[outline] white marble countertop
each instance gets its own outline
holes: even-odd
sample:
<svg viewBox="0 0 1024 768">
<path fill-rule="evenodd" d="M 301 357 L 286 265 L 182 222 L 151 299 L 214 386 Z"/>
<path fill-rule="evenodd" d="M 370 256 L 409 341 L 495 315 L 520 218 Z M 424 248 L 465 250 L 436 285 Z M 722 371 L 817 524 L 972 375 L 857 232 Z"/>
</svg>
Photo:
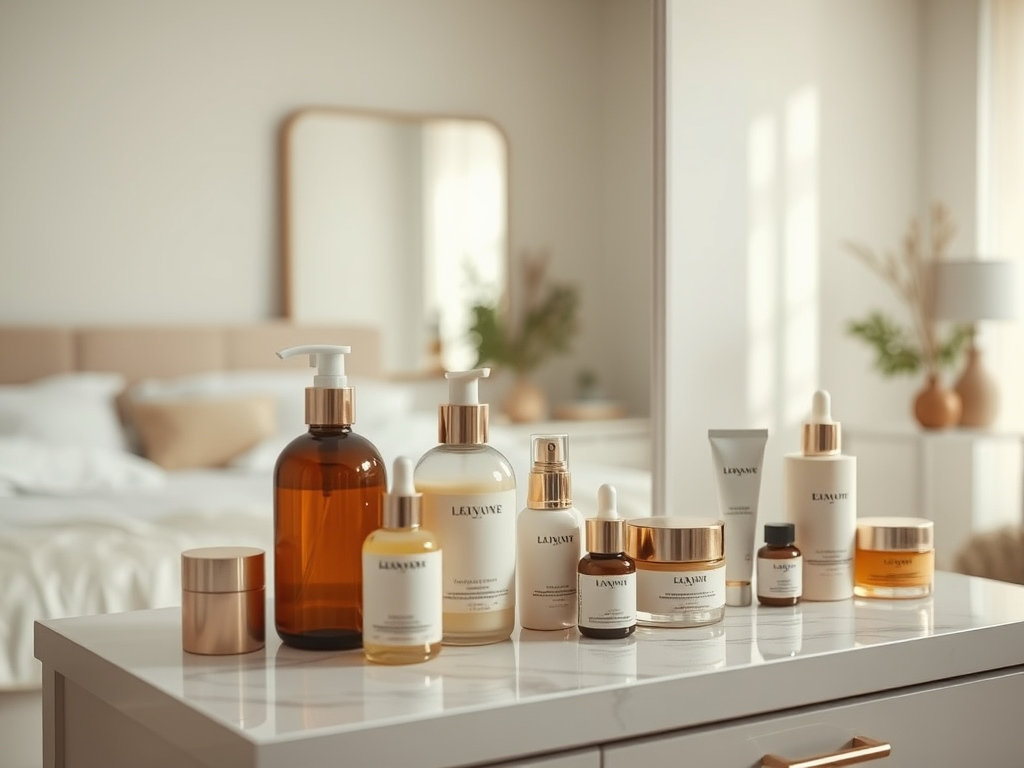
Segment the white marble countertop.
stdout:
<svg viewBox="0 0 1024 768">
<path fill-rule="evenodd" d="M 269 614 L 267 648 L 244 656 L 201 657 L 181 651 L 179 610 L 169 609 L 48 621 L 36 625 L 36 656 L 45 664 L 174 742 L 187 744 L 199 755 L 259 752 L 265 764 L 315 765 L 315 758 L 342 753 L 357 765 L 393 766 L 414 757 L 419 766 L 478 763 L 591 745 L 1024 664 L 1024 587 L 939 572 L 934 597 L 914 601 L 850 600 L 832 603 L 804 603 L 793 608 L 729 608 L 723 622 L 703 629 L 640 629 L 626 642 L 583 639 L 575 630 L 555 633 L 517 630 L 511 641 L 480 647 L 445 647 L 438 658 L 419 665 L 384 667 L 366 663 L 361 652 L 309 652 L 290 648 L 278 642 Z"/>
</svg>

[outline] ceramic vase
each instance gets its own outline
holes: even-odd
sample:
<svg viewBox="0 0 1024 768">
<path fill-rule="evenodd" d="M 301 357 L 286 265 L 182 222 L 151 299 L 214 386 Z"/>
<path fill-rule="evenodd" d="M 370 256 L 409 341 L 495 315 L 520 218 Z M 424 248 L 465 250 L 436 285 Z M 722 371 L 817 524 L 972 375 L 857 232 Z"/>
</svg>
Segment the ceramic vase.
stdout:
<svg viewBox="0 0 1024 768">
<path fill-rule="evenodd" d="M 924 386 L 917 394 L 914 400 L 914 415 L 919 424 L 926 429 L 942 429 L 954 426 L 959 423 L 961 412 L 961 401 L 959 395 L 953 390 L 943 385 L 937 373 L 929 373 Z"/>
<path fill-rule="evenodd" d="M 545 393 L 528 375 L 519 375 L 506 395 L 502 403 L 504 412 L 512 422 L 528 422 L 539 421 L 547 418 L 548 405 Z"/>
</svg>

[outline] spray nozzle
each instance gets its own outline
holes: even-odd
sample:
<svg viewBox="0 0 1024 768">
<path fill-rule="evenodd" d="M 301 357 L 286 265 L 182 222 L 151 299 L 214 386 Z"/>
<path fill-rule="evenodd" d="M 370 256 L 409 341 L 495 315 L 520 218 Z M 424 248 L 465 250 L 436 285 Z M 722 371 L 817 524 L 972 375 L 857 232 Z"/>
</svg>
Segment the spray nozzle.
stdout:
<svg viewBox="0 0 1024 768">
<path fill-rule="evenodd" d="M 310 367 L 317 368 L 318 372 L 313 378 L 313 386 L 319 388 L 343 388 L 347 386 L 347 378 L 344 371 L 344 355 L 351 353 L 351 346 L 327 345 L 303 345 L 283 349 L 276 353 L 281 359 L 300 354 L 309 354 Z"/>
<path fill-rule="evenodd" d="M 532 436 L 533 460 L 534 467 L 546 471 L 565 471 L 567 467 L 568 442 L 566 434 L 553 434 L 549 435 L 536 435 Z"/>
<path fill-rule="evenodd" d="M 617 493 L 614 486 L 607 484 L 602 484 L 598 490 L 598 501 L 597 518 L 605 520 L 619 520 L 617 510 Z"/>
<path fill-rule="evenodd" d="M 481 378 L 489 377 L 490 368 L 482 368 L 455 372 L 449 371 L 445 373 L 445 378 L 449 380 L 449 405 L 479 405 L 479 392 L 478 383 Z"/>
</svg>

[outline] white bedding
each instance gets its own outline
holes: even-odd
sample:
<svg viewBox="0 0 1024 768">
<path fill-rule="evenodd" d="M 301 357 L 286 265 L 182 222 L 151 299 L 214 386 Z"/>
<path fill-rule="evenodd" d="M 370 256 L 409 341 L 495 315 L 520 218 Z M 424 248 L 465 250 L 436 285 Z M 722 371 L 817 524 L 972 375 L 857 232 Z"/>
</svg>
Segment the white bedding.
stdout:
<svg viewBox="0 0 1024 768">
<path fill-rule="evenodd" d="M 180 605 L 180 552 L 189 548 L 222 545 L 259 546 L 272 555 L 272 503 L 268 476 L 219 470 L 192 470 L 172 473 L 161 490 L 71 497 L 45 496 L 17 496 L 0 498 L 0 690 L 37 688 L 41 683 L 40 668 L 33 656 L 33 621 L 40 619 Z"/>
<path fill-rule="evenodd" d="M 284 435 L 265 441 L 238 458 L 231 469 L 164 471 L 165 481 L 147 488 L 60 495 L 17 495 L 0 497 L 0 690 L 32 689 L 40 685 L 40 668 L 33 656 L 33 621 L 39 619 L 180 605 L 180 552 L 189 548 L 222 545 L 261 546 L 267 553 L 267 592 L 272 588 L 272 468 L 281 449 L 295 435 Z M 598 486 L 605 482 L 617 486 L 620 517 L 650 515 L 650 475 L 643 471 L 606 466 L 591 466 L 572 462 L 570 434 L 570 464 L 576 505 L 586 517 L 596 512 Z M 405 413 L 390 423 L 380 422 L 356 430 L 373 440 L 390 468 L 395 457 L 405 454 L 414 460 L 437 443 L 436 413 Z M 530 449 L 517 431 L 515 438 L 497 425 L 491 429 L 491 444 L 507 456 L 516 474 L 520 507 L 525 504 Z"/>
</svg>

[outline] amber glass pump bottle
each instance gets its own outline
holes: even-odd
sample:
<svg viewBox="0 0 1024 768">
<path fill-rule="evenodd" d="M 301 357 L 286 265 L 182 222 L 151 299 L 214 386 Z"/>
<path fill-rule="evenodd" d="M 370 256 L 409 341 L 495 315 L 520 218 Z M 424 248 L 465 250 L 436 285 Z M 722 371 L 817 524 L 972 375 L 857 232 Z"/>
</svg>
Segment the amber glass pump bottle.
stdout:
<svg viewBox="0 0 1024 768">
<path fill-rule="evenodd" d="M 312 345 L 287 348 L 277 353 L 282 358 L 308 353 L 311 367 L 319 369 L 312 386 L 305 390 L 305 412 L 309 431 L 290 442 L 280 454 L 274 472 L 274 538 L 275 616 L 277 633 L 284 643 L 299 648 L 321 650 L 361 648 L 362 642 L 362 545 L 368 535 L 381 526 L 383 499 L 387 486 L 386 465 L 373 443 L 351 430 L 355 420 L 354 393 L 344 373 L 344 355 L 352 351 L 348 346 Z"/>
</svg>

